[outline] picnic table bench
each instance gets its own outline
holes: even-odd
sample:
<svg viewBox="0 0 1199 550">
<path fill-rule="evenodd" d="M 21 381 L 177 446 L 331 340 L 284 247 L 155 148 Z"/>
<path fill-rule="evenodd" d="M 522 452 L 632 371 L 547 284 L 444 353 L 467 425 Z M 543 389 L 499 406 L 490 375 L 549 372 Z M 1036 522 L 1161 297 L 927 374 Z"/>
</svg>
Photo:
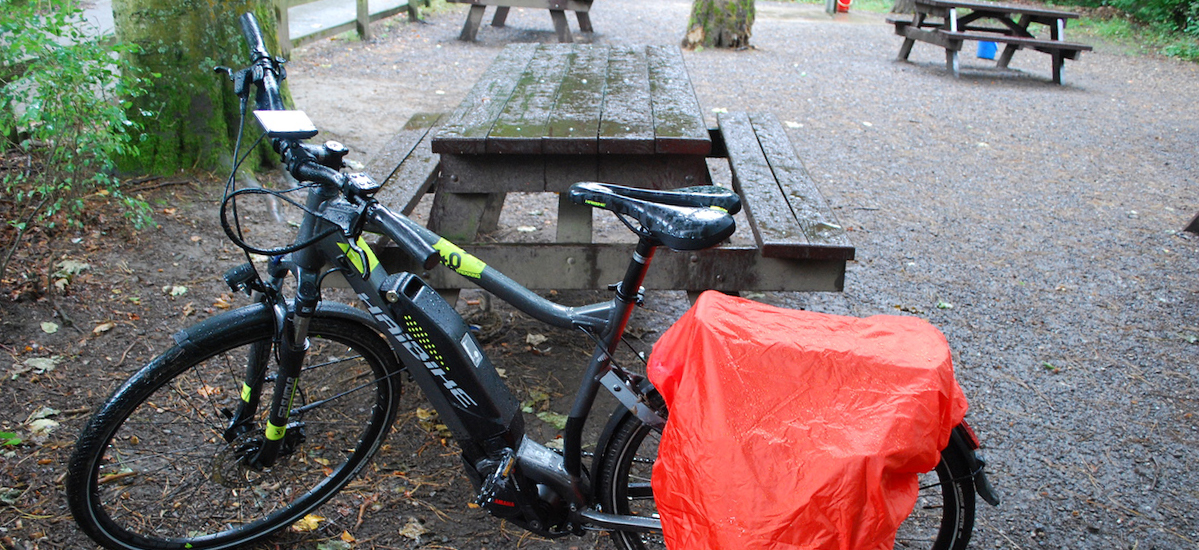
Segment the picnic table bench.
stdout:
<svg viewBox="0 0 1199 550">
<path fill-rule="evenodd" d="M 712 183 L 709 158 L 728 159 L 732 187 L 743 199 L 751 239 L 699 252 L 658 252 L 646 286 L 661 289 L 747 291 L 757 290 L 842 291 L 846 262 L 854 258 L 854 248 L 802 164 L 778 119 L 769 114 L 721 113 L 717 128 L 707 128 L 677 47 L 625 47 L 513 45 L 504 50 L 453 114 L 414 116 L 367 169 L 383 186 L 379 200 L 408 214 L 425 194 L 434 193 L 428 226 L 526 286 L 539 289 L 602 289 L 620 277 L 634 248 L 632 243 L 593 241 L 592 209 L 566 201 L 565 192 L 576 181 L 597 181 L 661 189 Z M 555 242 L 496 243 L 488 233 L 495 229 L 506 192 L 559 192 Z M 376 250 L 384 265 L 418 273 L 436 288 L 462 288 L 470 283 L 443 270 L 424 272 L 392 247 Z"/>
<path fill-rule="evenodd" d="M 1067 19 L 1078 18 L 1077 14 L 1034 6 L 1005 4 L 967 0 L 916 0 L 913 19 L 888 18 L 887 22 L 894 25 L 896 34 L 905 38 L 899 53 L 899 59 L 907 60 L 915 41 L 922 41 L 945 48 L 947 68 L 955 77 L 960 75 L 959 53 L 965 41 L 1003 43 L 1005 47 L 997 62 L 998 67 L 1007 68 L 1016 50 L 1030 48 L 1050 55 L 1052 60 L 1052 81 L 1061 85 L 1065 59 L 1077 60 L 1082 51 L 1092 51 L 1092 46 L 1065 41 L 1065 28 Z M 1050 35 L 1048 39 L 1036 37 L 1029 29 L 1034 22 L 1049 27 Z M 940 21 L 929 21 L 933 17 Z"/>
<path fill-rule="evenodd" d="M 504 27 L 511 7 L 523 7 L 549 10 L 559 42 L 564 43 L 571 43 L 573 39 L 566 17 L 566 11 L 571 11 L 575 13 L 581 32 L 590 33 L 594 31 L 588 14 L 593 0 L 447 0 L 453 3 L 465 3 L 471 6 L 459 40 L 474 41 L 488 5 L 497 7 L 492 23 L 493 27 Z"/>
</svg>

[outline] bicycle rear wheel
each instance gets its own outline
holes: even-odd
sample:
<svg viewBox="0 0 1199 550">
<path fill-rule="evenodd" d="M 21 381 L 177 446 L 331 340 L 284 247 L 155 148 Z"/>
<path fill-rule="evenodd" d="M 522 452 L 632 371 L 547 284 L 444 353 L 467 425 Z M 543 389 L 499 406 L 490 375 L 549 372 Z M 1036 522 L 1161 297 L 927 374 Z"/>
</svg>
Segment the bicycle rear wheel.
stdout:
<svg viewBox="0 0 1199 550">
<path fill-rule="evenodd" d="M 66 485 L 69 504 L 76 521 L 89 536 L 109 549 L 228 549 L 265 536 L 298 521 L 345 486 L 366 463 L 381 444 L 394 418 L 400 383 L 395 355 L 380 335 L 347 314 L 331 315 L 319 311 L 310 326 L 310 347 L 292 404 L 292 413 L 281 456 L 271 468 L 253 468 L 243 460 L 262 432 L 270 399 L 272 366 L 254 429 L 228 443 L 222 436 L 240 400 L 248 361 L 272 361 L 273 315 L 264 306 L 252 306 L 207 320 L 175 338 L 180 343 L 152 361 L 119 389 L 90 421 L 77 442 Z"/>
<path fill-rule="evenodd" d="M 911 514 L 898 531 L 894 549 L 964 550 L 968 544 L 973 527 L 975 498 L 974 487 L 967 460 L 957 445 L 952 444 L 942 452 L 941 460 L 934 471 L 921 475 L 918 500 Z M 608 442 L 597 459 L 597 487 L 600 504 L 604 512 L 649 517 L 657 517 L 650 480 L 661 434 L 643 423 L 634 415 L 620 408 L 613 417 Z M 666 549 L 665 542 L 660 534 L 613 531 L 610 536 L 616 548 L 623 550 Z"/>
</svg>

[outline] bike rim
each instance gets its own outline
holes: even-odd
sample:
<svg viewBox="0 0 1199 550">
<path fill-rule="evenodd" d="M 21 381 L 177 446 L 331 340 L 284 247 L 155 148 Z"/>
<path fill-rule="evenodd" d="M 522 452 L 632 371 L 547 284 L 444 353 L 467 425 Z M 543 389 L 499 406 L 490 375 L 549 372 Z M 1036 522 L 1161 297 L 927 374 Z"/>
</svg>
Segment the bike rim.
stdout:
<svg viewBox="0 0 1199 550">
<path fill-rule="evenodd" d="M 90 484 L 94 521 L 127 548 L 166 547 L 221 548 L 235 546 L 293 523 L 328 497 L 361 467 L 381 438 L 378 434 L 390 413 L 392 381 L 377 359 L 369 361 L 350 345 L 353 338 L 337 335 L 326 337 L 314 335 L 292 410 L 324 401 L 293 420 L 285 437 L 292 449 L 270 469 L 248 468 L 240 457 L 254 441 L 242 437 L 229 444 L 222 437 L 229 413 L 237 408 L 250 344 L 233 346 L 202 361 L 157 386 L 110 435 L 103 456 L 96 462 Z M 264 396 L 258 420 L 262 423 L 270 396 Z"/>
</svg>

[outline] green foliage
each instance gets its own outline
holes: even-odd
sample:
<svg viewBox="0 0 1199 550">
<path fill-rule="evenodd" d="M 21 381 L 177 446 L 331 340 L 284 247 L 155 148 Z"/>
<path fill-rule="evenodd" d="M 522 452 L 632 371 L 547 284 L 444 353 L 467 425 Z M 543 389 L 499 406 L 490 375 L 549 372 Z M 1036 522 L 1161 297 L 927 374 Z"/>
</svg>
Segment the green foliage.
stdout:
<svg viewBox="0 0 1199 550">
<path fill-rule="evenodd" d="M 19 445 L 23 440 L 13 432 L 8 432 L 0 431 L 0 446 L 14 446 Z"/>
<path fill-rule="evenodd" d="M 136 154 L 135 142 L 140 138 L 140 127 L 127 117 L 124 110 L 130 99 L 143 93 L 139 74 L 119 61 L 124 47 L 104 44 L 87 35 L 81 9 L 71 0 L 8 0 L 0 12 L 0 130 L 5 160 L 0 187 L 17 205 L 8 223 L 22 232 L 32 224 L 81 226 L 86 198 L 98 196 L 120 201 L 136 228 L 149 222 L 149 207 L 143 201 L 123 195 L 113 171 L 118 158 Z"/>
<path fill-rule="evenodd" d="M 1066 4 L 1091 7 L 1107 7 L 1122 11 L 1134 20 L 1146 25 L 1159 32 L 1178 33 L 1194 38 L 1199 38 L 1199 0 L 1064 0 Z M 1196 46 L 1191 44 L 1192 49 Z"/>
<path fill-rule="evenodd" d="M 220 77 L 212 70 L 219 65 L 240 69 L 250 62 L 239 28 L 237 16 L 250 11 L 256 15 L 268 48 L 277 55 L 274 3 L 267 0 L 225 0 L 198 2 L 190 0 L 114 0 L 114 14 L 118 38 L 124 42 L 137 45 L 138 49 L 123 56 L 130 63 L 150 73 L 162 75 L 151 83 L 146 94 L 132 101 L 131 118 L 144 125 L 146 138 L 137 145 L 141 155 L 132 162 L 122 164 L 123 169 L 158 175 L 166 175 L 191 170 L 225 173 L 232 167 L 231 155 L 238 129 L 239 103 L 227 78 Z M 244 166 L 253 169 L 273 161 L 269 145 L 265 143 L 252 153 Z M 289 102 L 285 81 L 280 91 Z M 152 112 L 150 116 L 141 116 L 141 111 Z"/>
<path fill-rule="evenodd" d="M 1192 14 L 1188 29 L 1179 29 L 1173 25 L 1160 22 L 1153 24 L 1140 19 L 1134 19 L 1132 15 L 1117 9 L 1117 13 L 1110 13 L 1105 17 L 1083 17 L 1076 26 L 1082 32 L 1104 37 L 1115 42 L 1191 61 L 1199 61 L 1199 32 Z M 1083 0 L 1072 3 L 1076 5 L 1099 5 L 1101 0 Z M 1199 5 L 1199 0 L 1194 0 L 1194 5 Z"/>
</svg>

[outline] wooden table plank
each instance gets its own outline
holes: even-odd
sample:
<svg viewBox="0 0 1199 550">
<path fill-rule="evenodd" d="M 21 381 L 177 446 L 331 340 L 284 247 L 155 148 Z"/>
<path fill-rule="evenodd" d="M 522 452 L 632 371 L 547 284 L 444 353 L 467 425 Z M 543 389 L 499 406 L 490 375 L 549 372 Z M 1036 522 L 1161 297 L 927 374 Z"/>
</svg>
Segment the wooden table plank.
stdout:
<svg viewBox="0 0 1199 550">
<path fill-rule="evenodd" d="M 757 245 L 766 254 L 768 249 L 807 243 L 808 239 L 777 184 L 769 164 L 755 135 L 748 113 L 720 113 L 718 120 L 729 156 L 734 188 L 743 198 L 743 206 L 752 227 Z"/>
<path fill-rule="evenodd" d="M 502 154 L 541 154 L 543 140 L 564 76 L 569 65 L 569 54 L 572 49 L 570 45 L 541 45 L 537 50 L 518 81 L 515 89 L 494 122 L 487 137 L 486 152 Z"/>
<path fill-rule="evenodd" d="M 651 46 L 646 49 L 655 135 L 656 152 L 663 154 L 708 154 L 711 150 L 711 142 L 699 103 L 689 78 L 681 52 L 677 46 Z"/>
<path fill-rule="evenodd" d="M 1029 5 L 997 3 L 993 2 L 982 2 L 966 0 L 916 0 L 917 6 L 923 5 L 941 9 L 962 8 L 969 9 L 973 11 L 985 11 L 1004 14 L 1027 14 L 1032 16 L 1049 17 L 1056 19 L 1070 19 L 1079 17 L 1078 13 L 1051 9 Z"/>
<path fill-rule="evenodd" d="M 810 245 L 838 248 L 852 248 L 844 229 L 837 221 L 831 209 L 817 189 L 810 175 L 800 160 L 782 126 L 773 114 L 755 113 L 750 115 L 750 121 L 762 150 L 768 159 L 770 169 L 778 182 L 782 195 L 794 218 L 802 228 Z M 806 258 L 818 257 L 821 251 L 817 250 L 802 256 Z M 828 249 L 828 253 L 837 252 Z"/>
<path fill-rule="evenodd" d="M 429 148 L 431 130 L 443 115 L 439 113 L 416 113 L 384 148 L 381 153 L 369 161 L 364 171 L 383 186 L 375 197 L 381 203 L 406 215 L 410 214 L 421 198 L 435 181 L 439 159 Z"/>
<path fill-rule="evenodd" d="M 725 245 L 701 251 L 678 252 L 663 248 L 657 251 L 644 284 L 647 288 L 698 291 L 713 289 L 726 292 L 761 291 L 842 291 L 844 286 L 845 260 L 802 260 L 765 257 L 753 246 Z M 462 247 L 494 268 L 531 289 L 540 290 L 602 290 L 613 281 L 620 280 L 635 248 L 633 243 L 564 244 L 560 243 L 500 243 L 492 244 L 459 242 Z M 396 246 L 375 249 L 381 263 L 393 270 L 405 270 L 417 273 L 430 285 L 439 289 L 475 287 L 470 280 L 444 268 L 425 271 Z"/>
<path fill-rule="evenodd" d="M 396 135 L 392 137 L 379 153 L 369 160 L 363 171 L 382 185 L 386 186 L 387 182 L 442 115 L 441 113 L 416 113 L 406 122 L 404 127 Z"/>
<path fill-rule="evenodd" d="M 645 48 L 625 47 L 612 47 L 609 56 L 609 68 L 606 81 L 606 89 L 599 128 L 599 153 L 604 154 L 655 154 L 654 134 Z"/>
<path fill-rule="evenodd" d="M 432 143 L 432 152 L 442 154 L 482 154 L 486 152 L 486 138 L 497 115 L 504 109 L 507 97 L 511 94 L 536 51 L 536 45 L 530 44 L 506 46 L 455 111 L 443 123 Z"/>
<path fill-rule="evenodd" d="M 562 81 L 557 101 L 546 129 L 542 147 L 545 154 L 568 154 L 593 155 L 598 153 L 598 142 L 599 124 L 606 86 L 609 48 L 587 47 L 575 47 L 569 55 L 570 66 Z"/>
</svg>

